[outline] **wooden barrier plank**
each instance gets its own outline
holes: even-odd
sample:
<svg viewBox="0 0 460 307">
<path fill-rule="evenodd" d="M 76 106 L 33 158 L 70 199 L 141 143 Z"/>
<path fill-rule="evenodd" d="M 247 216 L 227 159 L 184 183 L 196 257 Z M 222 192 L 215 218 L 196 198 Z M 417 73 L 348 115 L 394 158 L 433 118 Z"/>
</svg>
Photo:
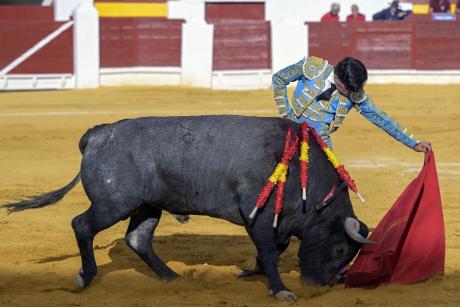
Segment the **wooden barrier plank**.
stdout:
<svg viewBox="0 0 460 307">
<path fill-rule="evenodd" d="M 0 5 L 0 21 L 23 21 L 40 20 L 53 21 L 54 15 L 54 8 L 51 6 L 47 7 L 38 5 Z"/>
<path fill-rule="evenodd" d="M 353 44 L 353 33 L 354 29 L 352 24 L 348 23 L 341 23 L 337 24 L 329 23 L 309 23 L 309 55 L 323 58 L 328 60 L 333 66 L 346 55 L 354 56 L 355 52 Z"/>
<path fill-rule="evenodd" d="M 137 60 L 135 30 L 136 29 L 134 19 L 130 18 L 100 18 L 100 45 L 101 67 L 129 67 L 136 66 Z"/>
<path fill-rule="evenodd" d="M 412 22 L 379 21 L 379 22 L 355 24 L 354 33 L 354 56 L 358 58 L 364 62 L 368 68 L 375 69 L 411 69 L 411 48 Z"/>
<path fill-rule="evenodd" d="M 415 49 L 415 69 L 460 69 L 460 22 L 432 22 L 420 21 L 416 23 L 414 39 Z"/>
<path fill-rule="evenodd" d="M 231 19 L 234 20 L 254 20 L 265 21 L 265 3 L 261 2 L 245 3 L 237 3 L 206 3 L 205 8 L 205 17 L 207 22 L 218 22 L 221 20 Z"/>
<path fill-rule="evenodd" d="M 369 69 L 460 69 L 460 22 L 436 22 L 418 17 L 408 21 L 386 21 L 359 23 L 309 23 L 309 54 L 325 58 L 333 65 L 342 58 L 346 56 L 353 56 L 362 60 Z"/>
<path fill-rule="evenodd" d="M 100 18 L 100 33 L 101 67 L 122 67 L 145 66 L 161 66 L 159 67 L 171 66 L 175 67 L 180 66 L 181 52 L 181 30 L 182 20 L 168 20 L 152 18 Z"/>
<path fill-rule="evenodd" d="M 218 22 L 214 24 L 214 40 L 213 63 L 213 70 L 228 70 L 251 69 L 271 69 L 271 31 L 269 22 L 261 21 L 249 21 L 243 22 L 226 20 Z"/>
<path fill-rule="evenodd" d="M 160 22 L 156 20 L 145 18 L 137 18 L 138 28 L 138 60 L 140 66 L 181 66 L 181 29 L 183 21 L 179 20 L 169 20 L 165 22 Z"/>
<path fill-rule="evenodd" d="M 34 21 L 17 20 L 15 21 L 0 21 L 0 67 L 3 68 L 58 28 L 63 24 L 51 21 L 42 21 L 38 20 Z M 44 73 L 73 73 L 73 36 L 72 27 L 58 37 L 21 64 L 11 72 L 16 74 L 21 73 L 25 74 Z"/>
</svg>

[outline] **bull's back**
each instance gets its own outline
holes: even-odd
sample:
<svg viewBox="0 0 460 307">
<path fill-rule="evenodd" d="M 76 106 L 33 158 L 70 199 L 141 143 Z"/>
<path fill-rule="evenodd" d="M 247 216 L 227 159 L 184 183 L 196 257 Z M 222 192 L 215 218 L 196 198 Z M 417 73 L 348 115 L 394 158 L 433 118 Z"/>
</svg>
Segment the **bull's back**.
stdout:
<svg viewBox="0 0 460 307">
<path fill-rule="evenodd" d="M 105 176 L 118 178 L 119 186 L 115 189 L 124 189 L 134 197 L 138 197 L 155 204 L 170 212 L 179 213 L 204 214 L 221 217 L 232 220 L 239 216 L 238 205 L 243 201 L 256 196 L 255 189 L 262 185 L 279 159 L 283 149 L 285 132 L 290 127 L 296 127 L 295 123 L 284 119 L 235 116 L 198 116 L 194 117 L 150 117 L 127 120 L 106 126 L 87 139 L 83 166 L 87 165 L 87 171 L 82 171 L 83 182 L 86 173 L 90 173 L 94 180 L 94 172 L 98 172 L 102 182 L 108 180 Z"/>
</svg>

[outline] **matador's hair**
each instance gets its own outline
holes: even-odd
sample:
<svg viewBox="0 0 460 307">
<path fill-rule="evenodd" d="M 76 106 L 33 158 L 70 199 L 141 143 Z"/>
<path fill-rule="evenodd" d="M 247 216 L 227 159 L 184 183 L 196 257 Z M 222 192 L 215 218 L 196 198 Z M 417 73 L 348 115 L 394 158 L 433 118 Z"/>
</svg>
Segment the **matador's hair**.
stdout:
<svg viewBox="0 0 460 307">
<path fill-rule="evenodd" d="M 350 92 L 361 92 L 368 77 L 367 70 L 364 64 L 359 60 L 352 57 L 345 57 L 335 66 L 334 71 L 335 75 L 340 79 Z"/>
</svg>

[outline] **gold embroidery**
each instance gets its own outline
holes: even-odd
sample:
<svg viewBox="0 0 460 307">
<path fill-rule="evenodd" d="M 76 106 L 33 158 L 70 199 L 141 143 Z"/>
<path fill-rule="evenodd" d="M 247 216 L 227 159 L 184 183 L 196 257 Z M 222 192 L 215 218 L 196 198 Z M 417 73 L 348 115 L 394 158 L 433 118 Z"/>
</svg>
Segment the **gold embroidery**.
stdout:
<svg viewBox="0 0 460 307">
<path fill-rule="evenodd" d="M 319 102 L 315 103 L 317 104 L 313 104 L 308 107 L 308 111 L 311 113 L 308 117 L 312 120 L 317 121 L 324 121 L 326 114 L 323 109 Z"/>
<path fill-rule="evenodd" d="M 320 100 L 319 103 L 321 106 L 325 111 L 329 111 L 331 107 L 331 102 L 328 100 Z"/>
<path fill-rule="evenodd" d="M 300 117 L 305 110 L 308 106 L 309 105 L 305 105 L 308 103 L 308 99 L 307 101 L 304 96 L 301 96 L 297 98 L 296 97 L 292 97 L 290 104 L 293 111 L 296 116 L 296 117 Z"/>
<path fill-rule="evenodd" d="M 303 95 L 298 95 L 300 96 L 296 98 L 300 100 L 300 106 L 295 103 L 295 101 L 291 100 L 291 105 L 293 110 L 297 117 L 299 117 L 305 112 L 308 107 L 312 105 L 316 98 L 321 92 L 324 87 L 326 78 L 333 70 L 333 66 L 329 65 L 327 61 L 316 57 L 309 57 L 305 59 L 303 70 L 304 68 L 304 75 L 308 78 L 310 82 L 307 81 L 303 90 L 302 91 Z"/>
<path fill-rule="evenodd" d="M 328 65 L 328 63 L 326 60 L 313 56 L 311 56 L 306 58 L 303 66 L 303 70 L 305 77 L 306 77 L 310 80 L 312 80 L 319 77 L 324 71 Z"/>
<path fill-rule="evenodd" d="M 308 87 L 307 87 L 302 90 L 302 91 L 305 96 L 309 99 L 312 99 L 315 98 L 311 96 L 310 92 Z"/>
<path fill-rule="evenodd" d="M 303 73 L 307 79 L 301 92 L 296 98 L 295 93 L 287 102 L 295 115 L 298 118 L 311 106 L 324 87 L 326 78 L 334 69 L 326 60 L 316 57 L 308 57 L 304 59 L 303 66 L 297 65 L 295 69 L 291 69 L 277 73 L 278 77 L 289 81 L 292 75 L 298 74 L 299 68 L 303 70 Z M 274 92 L 276 98 L 285 95 L 285 91 L 280 90 L 277 88 Z M 314 109 L 317 111 L 321 111 L 321 107 L 317 103 Z M 281 106 L 281 103 L 276 100 L 277 106 Z M 315 117 L 321 117 L 325 113 L 320 115 L 315 115 Z"/>
<path fill-rule="evenodd" d="M 285 106 L 278 106 L 278 109 L 279 115 L 283 117 L 287 115 L 287 110 Z"/>
<path fill-rule="evenodd" d="M 332 133 L 336 131 L 343 123 L 345 119 L 348 114 L 349 109 L 348 111 L 347 105 L 348 99 L 337 91 L 332 95 L 331 100 L 334 100 L 339 99 L 339 100 L 334 118 L 330 125 L 329 129 L 329 133 Z"/>
<path fill-rule="evenodd" d="M 284 99 L 279 99 L 275 100 L 276 104 L 277 107 L 285 107 Z"/>
<path fill-rule="evenodd" d="M 303 94 L 298 97 L 291 100 L 291 106 L 295 113 L 297 117 L 300 117 L 311 104 L 320 93 L 322 88 L 324 87 L 325 81 L 321 76 L 313 81 L 314 86 L 310 86 L 310 83 L 307 82 L 304 89 L 302 91 Z"/>
</svg>

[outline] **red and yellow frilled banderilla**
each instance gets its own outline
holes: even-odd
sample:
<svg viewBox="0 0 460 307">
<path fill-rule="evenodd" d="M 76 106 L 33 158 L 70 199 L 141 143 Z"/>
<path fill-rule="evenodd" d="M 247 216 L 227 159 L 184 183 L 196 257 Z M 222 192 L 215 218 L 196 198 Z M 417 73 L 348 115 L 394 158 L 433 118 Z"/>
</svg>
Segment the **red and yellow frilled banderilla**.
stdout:
<svg viewBox="0 0 460 307">
<path fill-rule="evenodd" d="M 296 134 L 290 128 L 286 135 L 282 158 L 269 178 L 258 196 L 255 207 L 252 211 L 249 217 L 253 219 L 257 213 L 258 209 L 264 207 L 274 188 L 277 186 L 277 191 L 275 199 L 273 228 L 276 228 L 278 224 L 278 217 L 282 210 L 285 191 L 285 185 L 290 161 L 297 151 L 299 140 Z M 329 147 L 325 143 L 312 127 L 306 123 L 301 124 L 302 139 L 300 146 L 300 153 L 299 157 L 300 163 L 300 181 L 302 192 L 302 198 L 305 202 L 307 195 L 309 158 L 309 134 L 313 135 L 316 140 L 337 172 L 342 181 L 346 183 L 348 187 L 354 192 L 363 203 L 365 202 L 364 198 L 359 194 L 355 183 Z"/>
<path fill-rule="evenodd" d="M 336 156 L 330 148 L 326 144 L 315 130 L 311 128 L 309 128 L 310 133 L 314 136 L 321 148 L 325 153 L 328 159 L 331 163 L 335 169 L 339 176 L 342 181 L 346 183 L 349 189 L 350 189 L 355 193 L 362 203 L 365 203 L 365 200 L 358 191 L 355 182 L 351 177 L 345 168 L 343 164 L 341 164 Z M 309 127 L 305 122 L 302 126 L 305 125 Z"/>
<path fill-rule="evenodd" d="M 263 188 L 256 201 L 256 205 L 250 215 L 250 219 L 254 218 L 259 208 L 263 207 L 268 199 L 273 189 L 277 184 L 277 192 L 275 200 L 275 214 L 273 226 L 275 228 L 277 227 L 278 217 L 282 210 L 284 195 L 285 182 L 286 182 L 289 164 L 290 161 L 296 152 L 298 144 L 298 137 L 293 133 L 292 129 L 289 129 L 286 135 L 284 148 L 282 158 L 280 163 L 278 163 L 274 171 Z"/>
</svg>

